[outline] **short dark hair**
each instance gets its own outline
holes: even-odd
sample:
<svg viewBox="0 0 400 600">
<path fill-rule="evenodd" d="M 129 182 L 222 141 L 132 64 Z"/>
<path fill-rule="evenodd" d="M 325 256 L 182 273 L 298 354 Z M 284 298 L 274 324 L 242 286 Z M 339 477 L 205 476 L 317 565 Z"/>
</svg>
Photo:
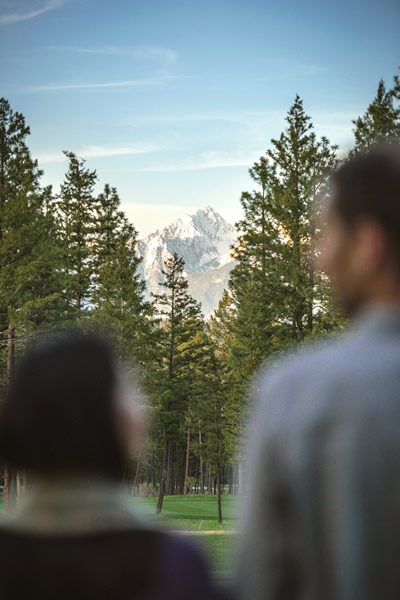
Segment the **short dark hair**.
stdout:
<svg viewBox="0 0 400 600">
<path fill-rule="evenodd" d="M 368 152 L 358 155 L 343 164 L 331 177 L 331 182 L 333 189 L 333 206 L 347 225 L 352 226 L 360 217 L 368 217 L 374 219 L 383 229 L 395 254 L 394 258 L 400 263 L 400 144 L 390 144 L 378 147 Z"/>
<path fill-rule="evenodd" d="M 115 402 L 115 393 L 117 381 L 117 368 L 111 348 L 100 338 L 78 332 L 71 332 L 37 345 L 25 354 L 15 369 L 2 409 L 0 421 L 0 456 L 6 464 L 44 474 L 82 474 L 114 479 L 122 476 L 124 465 L 124 451 L 118 432 Z"/>
</svg>

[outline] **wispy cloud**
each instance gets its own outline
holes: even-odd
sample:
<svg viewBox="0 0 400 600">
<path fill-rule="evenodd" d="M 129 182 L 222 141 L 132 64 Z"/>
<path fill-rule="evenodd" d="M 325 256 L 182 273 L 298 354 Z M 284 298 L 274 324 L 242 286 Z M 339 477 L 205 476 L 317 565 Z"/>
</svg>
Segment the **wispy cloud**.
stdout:
<svg viewBox="0 0 400 600">
<path fill-rule="evenodd" d="M 139 87 L 164 84 L 169 80 L 174 79 L 173 76 L 166 75 L 162 76 L 144 79 L 130 80 L 126 80 L 110 82 L 84 83 L 70 84 L 58 83 L 60 84 L 50 84 L 35 86 L 30 88 L 26 91 L 34 92 L 53 91 L 101 89 L 131 87 Z"/>
<path fill-rule="evenodd" d="M 302 76 L 300 77 L 316 75 L 325 71 L 325 68 L 315 63 L 306 63 L 291 59 L 279 58 L 273 58 L 270 57 L 266 59 L 267 74 L 261 77 L 253 78 L 253 81 L 257 81 L 262 82 L 291 77 Z M 270 68 L 270 73 L 267 73 Z"/>
<path fill-rule="evenodd" d="M 85 54 L 103 55 L 121 57 L 128 57 L 136 59 L 160 59 L 168 63 L 173 63 L 177 58 L 178 54 L 174 51 L 170 49 L 154 46 L 144 46 L 133 48 L 114 46 L 109 46 L 96 47 L 64 46 L 51 46 L 47 49 L 51 51 L 60 52 L 65 52 Z"/>
<path fill-rule="evenodd" d="M 58 8 L 65 4 L 66 0 L 48 0 L 42 7 L 37 9 L 26 12 L 12 13 L 4 14 L 0 14 L 0 25 L 7 25 L 16 23 L 22 21 L 31 19 L 39 16 L 44 13 Z"/>
<path fill-rule="evenodd" d="M 178 163 L 162 165 L 153 165 L 148 167 L 128 169 L 113 169 L 113 172 L 129 172 L 133 173 L 144 172 L 177 172 L 197 170 L 244 166 L 251 166 L 265 152 L 262 150 L 246 153 L 239 151 L 233 153 L 229 152 L 209 151 L 204 153 L 197 157 L 191 157 Z"/>
<path fill-rule="evenodd" d="M 266 111 L 225 111 L 209 113 L 196 113 L 164 114 L 144 115 L 124 118 L 122 123 L 136 127 L 157 124 L 170 124 L 208 122 L 226 122 L 249 123 L 254 123 L 260 126 L 260 123 L 271 122 L 275 123 L 278 120 L 283 120 L 285 116 L 285 110 L 272 110 Z"/>
<path fill-rule="evenodd" d="M 130 155 L 136 155 L 159 151 L 161 147 L 153 145 L 140 146 L 114 147 L 114 148 L 102 146 L 91 146 L 76 152 L 79 157 L 87 159 L 90 158 L 97 158 Z M 60 151 L 38 155 L 37 158 L 40 164 L 47 163 L 63 163 L 66 159 L 65 155 Z"/>
</svg>

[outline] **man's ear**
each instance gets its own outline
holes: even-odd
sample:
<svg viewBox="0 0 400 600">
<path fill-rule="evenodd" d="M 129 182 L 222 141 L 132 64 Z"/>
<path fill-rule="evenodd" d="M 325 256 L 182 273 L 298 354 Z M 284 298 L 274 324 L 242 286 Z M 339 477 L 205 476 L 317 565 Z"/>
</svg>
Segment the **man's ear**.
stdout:
<svg viewBox="0 0 400 600">
<path fill-rule="evenodd" d="M 377 221 L 367 218 L 360 218 L 353 228 L 357 250 L 360 260 L 368 271 L 372 272 L 380 270 L 385 264 L 386 258 L 389 251 L 387 237 L 383 229 Z"/>
</svg>

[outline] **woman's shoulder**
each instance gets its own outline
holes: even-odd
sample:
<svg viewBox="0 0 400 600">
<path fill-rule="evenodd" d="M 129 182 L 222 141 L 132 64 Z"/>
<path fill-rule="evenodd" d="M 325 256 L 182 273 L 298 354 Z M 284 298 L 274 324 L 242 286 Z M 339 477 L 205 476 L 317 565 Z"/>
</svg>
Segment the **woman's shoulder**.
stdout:
<svg viewBox="0 0 400 600">
<path fill-rule="evenodd" d="M 161 579 L 167 582 L 167 587 L 168 591 L 167 598 L 186 598 L 190 589 L 190 596 L 192 600 L 202 599 L 206 598 L 212 600 L 221 600 L 225 597 L 215 584 L 211 577 L 209 565 L 203 552 L 194 541 L 189 539 L 185 534 L 180 534 L 162 533 L 160 539 L 160 571 Z"/>
<path fill-rule="evenodd" d="M 183 600 L 190 593 L 191 600 L 219 600 L 223 598 L 212 579 L 207 561 L 201 549 L 184 534 L 174 534 L 150 528 L 143 528 L 96 532 L 76 535 L 41 535 L 0 527 L 0 575 L 3 570 L 8 571 L 15 561 L 21 562 L 21 556 L 29 557 L 29 571 L 33 577 L 42 571 L 44 565 L 51 566 L 54 573 L 62 574 L 66 564 L 69 571 L 77 574 L 79 580 L 86 580 L 89 573 L 101 571 L 105 579 L 103 587 L 111 587 L 118 581 L 121 586 L 125 580 L 127 590 L 131 581 L 135 581 L 135 587 L 144 589 L 150 584 L 153 590 L 151 597 L 167 600 Z"/>
</svg>

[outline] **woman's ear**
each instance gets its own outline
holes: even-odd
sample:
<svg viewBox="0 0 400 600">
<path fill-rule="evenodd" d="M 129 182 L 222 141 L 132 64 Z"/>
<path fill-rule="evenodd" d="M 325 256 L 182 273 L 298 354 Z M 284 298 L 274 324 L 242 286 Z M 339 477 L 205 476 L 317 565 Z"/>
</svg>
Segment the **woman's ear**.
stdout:
<svg viewBox="0 0 400 600">
<path fill-rule="evenodd" d="M 119 378 L 117 387 L 116 398 L 117 423 L 120 437 L 122 441 L 126 454 L 131 458 L 136 458 L 140 451 L 144 442 L 146 427 L 146 420 L 145 397 L 135 376 L 129 375 L 122 373 Z"/>
</svg>

